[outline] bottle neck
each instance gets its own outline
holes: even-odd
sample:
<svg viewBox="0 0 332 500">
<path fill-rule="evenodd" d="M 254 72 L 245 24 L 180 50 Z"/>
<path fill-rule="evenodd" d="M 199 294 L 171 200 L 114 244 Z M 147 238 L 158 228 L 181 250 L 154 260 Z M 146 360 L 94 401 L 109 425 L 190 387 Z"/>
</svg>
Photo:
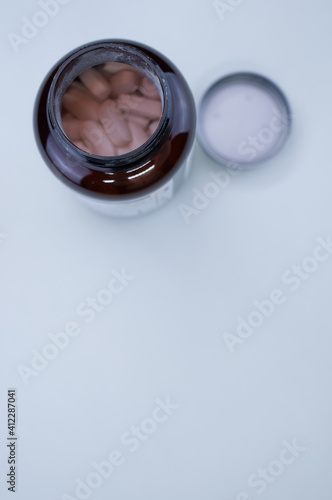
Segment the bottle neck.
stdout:
<svg viewBox="0 0 332 500">
<path fill-rule="evenodd" d="M 58 147 L 65 151 L 67 156 L 71 157 L 91 169 L 99 171 L 111 170 L 122 171 L 132 167 L 148 158 L 166 141 L 171 127 L 172 111 L 172 102 L 170 90 L 165 74 L 157 64 L 140 49 L 128 43 L 106 41 L 93 43 L 83 47 L 71 53 L 58 69 L 51 84 L 47 102 L 47 117 L 51 134 Z M 89 153 L 75 146 L 67 137 L 62 126 L 61 115 L 62 99 L 69 86 L 79 74 L 92 67 L 107 62 L 119 62 L 131 65 L 149 78 L 155 85 L 159 93 L 162 105 L 162 115 L 158 127 L 149 139 L 140 147 L 121 156 L 100 156 Z"/>
</svg>

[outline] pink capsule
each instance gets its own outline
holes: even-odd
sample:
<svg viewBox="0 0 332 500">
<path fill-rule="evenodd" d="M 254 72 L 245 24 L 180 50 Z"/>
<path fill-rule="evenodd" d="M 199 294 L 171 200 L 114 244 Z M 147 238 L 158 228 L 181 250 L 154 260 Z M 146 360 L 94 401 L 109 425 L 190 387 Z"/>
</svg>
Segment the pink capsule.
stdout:
<svg viewBox="0 0 332 500">
<path fill-rule="evenodd" d="M 88 90 L 83 83 L 81 83 L 77 78 L 71 83 L 69 88 L 73 88 L 79 90 L 83 92 L 89 96 L 91 97 L 91 93 Z"/>
<path fill-rule="evenodd" d="M 81 149 L 86 152 L 93 154 L 92 148 L 91 145 L 87 145 L 84 141 L 80 140 L 77 140 L 73 141 L 73 144 L 80 149 Z"/>
<path fill-rule="evenodd" d="M 148 132 L 150 135 L 150 136 L 154 133 L 157 128 L 159 124 L 160 120 L 155 120 L 151 122 L 148 128 Z"/>
<path fill-rule="evenodd" d="M 103 71 L 107 74 L 112 75 L 118 72 L 119 71 L 126 69 L 128 69 L 129 65 L 125 63 L 115 62 L 108 62 L 103 65 Z"/>
<path fill-rule="evenodd" d="M 130 144 L 130 150 L 133 150 L 139 147 L 143 144 L 149 139 L 148 135 L 140 125 L 134 121 L 128 120 L 128 124 L 133 138 L 131 143 Z"/>
<path fill-rule="evenodd" d="M 82 149 L 82 150 L 87 152 L 91 152 L 92 151 L 88 151 L 87 147 L 82 140 L 74 140 L 76 141 L 72 141 L 74 145 L 80 149 Z"/>
<path fill-rule="evenodd" d="M 127 122 L 125 116 L 114 101 L 107 99 L 104 103 L 100 105 L 99 112 L 99 119 L 106 133 L 112 142 L 116 146 L 122 146 L 129 143 L 132 139 L 132 135 Z"/>
<path fill-rule="evenodd" d="M 158 90 L 156 86 L 151 79 L 146 76 L 145 75 L 142 79 L 141 84 L 139 88 L 140 92 L 146 97 L 152 99 L 160 99 L 160 96 Z"/>
<path fill-rule="evenodd" d="M 131 145 L 130 144 L 122 147 L 117 148 L 117 155 L 122 155 L 127 153 L 131 151 L 132 149 Z"/>
<path fill-rule="evenodd" d="M 158 101 L 139 96 L 133 95 L 123 94 L 118 97 L 118 104 L 119 108 L 131 114 L 142 116 L 150 120 L 160 119 L 162 114 L 162 109 L 161 100 Z"/>
<path fill-rule="evenodd" d="M 115 156 L 115 149 L 113 144 L 109 138 L 106 134 L 103 128 L 99 123 L 90 120 L 82 123 L 81 133 L 81 137 L 84 142 L 93 153 L 97 155 L 106 156 Z"/>
<path fill-rule="evenodd" d="M 144 130 L 147 130 L 150 120 L 142 116 L 132 114 L 131 116 L 130 114 L 130 120 L 135 122 L 139 124 Z"/>
<path fill-rule="evenodd" d="M 118 72 L 112 76 L 110 81 L 112 89 L 112 96 L 116 98 L 121 94 L 129 94 L 135 92 L 138 88 L 140 84 L 141 79 L 139 73 L 135 71 L 126 69 Z"/>
<path fill-rule="evenodd" d="M 61 118 L 62 124 L 62 126 L 65 133 L 68 137 L 70 141 L 78 140 L 80 137 L 81 125 L 81 121 L 75 118 L 71 115 L 70 114 L 66 114 Z"/>
<path fill-rule="evenodd" d="M 90 68 L 78 75 L 79 79 L 92 94 L 99 99 L 102 100 L 106 99 L 110 94 L 111 90 L 111 86 L 103 75 L 99 71 L 94 68 Z"/>
<path fill-rule="evenodd" d="M 75 117 L 81 120 L 98 120 L 98 109 L 99 105 L 88 93 L 72 85 L 68 88 L 63 97 L 62 104 L 63 108 Z"/>
<path fill-rule="evenodd" d="M 120 109 L 127 114 L 127 116 L 131 115 L 133 110 L 137 108 L 140 103 L 146 99 L 145 97 L 137 94 L 121 94 L 117 99 L 117 104 L 119 109 Z M 150 118 L 144 117 L 148 119 Z"/>
</svg>

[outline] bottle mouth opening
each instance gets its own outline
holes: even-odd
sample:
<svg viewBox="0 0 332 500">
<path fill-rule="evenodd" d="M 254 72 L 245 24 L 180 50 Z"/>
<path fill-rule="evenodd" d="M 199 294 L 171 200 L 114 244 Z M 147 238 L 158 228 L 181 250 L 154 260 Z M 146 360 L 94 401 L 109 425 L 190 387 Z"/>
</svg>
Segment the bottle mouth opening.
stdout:
<svg viewBox="0 0 332 500">
<path fill-rule="evenodd" d="M 118 168 L 125 167 L 147 156 L 156 146 L 169 124 L 171 113 L 171 97 L 165 75 L 157 63 L 142 51 L 126 42 L 102 41 L 80 47 L 72 52 L 64 62 L 59 67 L 54 77 L 49 91 L 47 104 L 48 112 L 47 117 L 51 133 L 57 142 L 61 144 L 69 154 L 88 163 L 92 169 L 103 170 L 107 168 Z M 111 156 L 103 156 L 86 151 L 76 146 L 68 137 L 64 130 L 62 122 L 62 104 L 65 93 L 76 78 L 86 70 L 106 63 L 122 63 L 133 67 L 153 82 L 159 94 L 162 108 L 161 118 L 156 129 L 148 139 L 140 146 L 124 154 Z"/>
</svg>

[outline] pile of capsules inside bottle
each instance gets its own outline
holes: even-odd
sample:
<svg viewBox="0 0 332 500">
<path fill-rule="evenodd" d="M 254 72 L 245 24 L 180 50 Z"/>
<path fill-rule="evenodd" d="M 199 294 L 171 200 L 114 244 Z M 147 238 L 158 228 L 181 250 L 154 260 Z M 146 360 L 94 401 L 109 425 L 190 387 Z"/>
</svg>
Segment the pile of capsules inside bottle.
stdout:
<svg viewBox="0 0 332 500">
<path fill-rule="evenodd" d="M 107 62 L 107 63 L 90 68 L 81 73 L 70 85 L 63 96 L 61 113 L 62 127 L 69 140 L 79 148 L 91 154 L 103 156 L 116 156 L 125 154 L 143 145 L 154 133 L 160 121 L 162 113 L 162 104 L 157 87 L 148 77 L 131 65 L 115 62 Z"/>
</svg>

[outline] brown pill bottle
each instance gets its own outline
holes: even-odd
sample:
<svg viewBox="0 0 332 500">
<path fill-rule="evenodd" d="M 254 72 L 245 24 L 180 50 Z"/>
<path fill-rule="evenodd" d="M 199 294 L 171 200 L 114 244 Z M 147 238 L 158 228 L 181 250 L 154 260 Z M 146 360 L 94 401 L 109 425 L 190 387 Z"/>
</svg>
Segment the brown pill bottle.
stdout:
<svg viewBox="0 0 332 500">
<path fill-rule="evenodd" d="M 45 162 L 54 174 L 92 208 L 104 214 L 112 216 L 134 216 L 146 213 L 162 206 L 171 198 L 188 174 L 191 154 L 196 132 L 196 114 L 193 96 L 183 76 L 173 63 L 157 51 L 145 45 L 127 40 L 112 39 L 94 42 L 81 46 L 62 58 L 50 71 L 43 81 L 37 96 L 34 109 L 34 131 L 38 147 Z M 128 151 L 114 150 L 114 155 L 104 156 L 82 147 L 81 142 L 75 144 L 65 132 L 62 121 L 64 97 L 71 85 L 81 85 L 75 83 L 82 74 L 91 68 L 103 68 L 108 63 L 123 63 L 137 71 L 154 84 L 158 92 L 161 105 L 161 115 L 156 128 L 142 145 Z"/>
</svg>

